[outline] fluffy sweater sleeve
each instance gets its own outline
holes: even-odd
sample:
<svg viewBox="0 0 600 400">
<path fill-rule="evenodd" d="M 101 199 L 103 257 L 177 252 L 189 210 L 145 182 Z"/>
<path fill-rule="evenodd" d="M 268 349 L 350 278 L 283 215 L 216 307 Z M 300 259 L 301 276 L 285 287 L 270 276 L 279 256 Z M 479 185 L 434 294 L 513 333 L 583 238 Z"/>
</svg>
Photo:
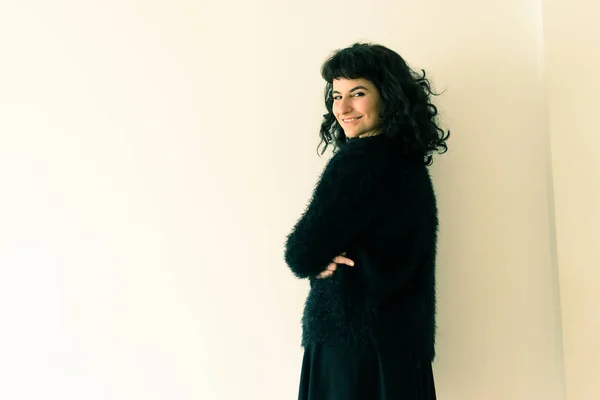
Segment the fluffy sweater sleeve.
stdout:
<svg viewBox="0 0 600 400">
<path fill-rule="evenodd" d="M 371 191 L 376 183 L 377 173 L 377 163 L 372 155 L 355 142 L 347 144 L 328 162 L 315 187 L 310 203 L 287 237 L 285 248 L 285 261 L 295 276 L 302 278 L 313 277 L 321 273 L 334 258 L 347 250 L 347 247 L 362 229 L 368 224 L 371 217 L 369 202 Z"/>
</svg>

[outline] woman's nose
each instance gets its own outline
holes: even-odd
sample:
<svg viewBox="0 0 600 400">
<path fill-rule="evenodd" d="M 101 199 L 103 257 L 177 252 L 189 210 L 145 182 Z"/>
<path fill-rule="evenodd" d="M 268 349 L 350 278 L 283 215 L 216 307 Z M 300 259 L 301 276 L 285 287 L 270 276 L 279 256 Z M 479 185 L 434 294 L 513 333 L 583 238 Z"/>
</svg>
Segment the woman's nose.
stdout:
<svg viewBox="0 0 600 400">
<path fill-rule="evenodd" d="M 349 100 L 346 100 L 342 99 L 338 104 L 338 114 L 346 114 L 351 111 L 351 104 Z"/>
</svg>

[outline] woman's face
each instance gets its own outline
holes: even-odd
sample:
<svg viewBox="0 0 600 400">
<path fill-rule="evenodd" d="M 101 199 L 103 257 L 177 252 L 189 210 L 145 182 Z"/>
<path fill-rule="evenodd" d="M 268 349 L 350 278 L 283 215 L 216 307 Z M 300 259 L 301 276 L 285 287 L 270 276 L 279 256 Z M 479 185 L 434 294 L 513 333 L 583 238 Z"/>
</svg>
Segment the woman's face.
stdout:
<svg viewBox="0 0 600 400">
<path fill-rule="evenodd" d="M 381 100 L 379 92 L 372 82 L 362 78 L 350 80 L 342 78 L 333 80 L 333 90 L 332 94 L 333 100 L 333 112 L 338 122 L 344 130 L 345 135 L 349 138 L 372 136 L 379 134 L 378 130 L 381 125 L 380 115 L 381 105 Z"/>
</svg>

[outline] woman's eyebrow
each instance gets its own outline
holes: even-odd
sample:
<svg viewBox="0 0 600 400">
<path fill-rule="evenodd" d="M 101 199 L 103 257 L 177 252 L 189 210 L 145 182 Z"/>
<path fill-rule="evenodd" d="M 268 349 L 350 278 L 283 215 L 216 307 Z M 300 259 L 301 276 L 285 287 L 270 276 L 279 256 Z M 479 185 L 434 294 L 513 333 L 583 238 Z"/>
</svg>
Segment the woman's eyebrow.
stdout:
<svg viewBox="0 0 600 400">
<path fill-rule="evenodd" d="M 349 91 L 352 92 L 359 89 L 367 90 L 368 92 L 368 89 L 366 87 L 362 86 L 357 86 L 355 87 Z M 332 93 L 336 93 L 341 94 L 339 91 L 335 90 L 334 89 Z"/>
</svg>

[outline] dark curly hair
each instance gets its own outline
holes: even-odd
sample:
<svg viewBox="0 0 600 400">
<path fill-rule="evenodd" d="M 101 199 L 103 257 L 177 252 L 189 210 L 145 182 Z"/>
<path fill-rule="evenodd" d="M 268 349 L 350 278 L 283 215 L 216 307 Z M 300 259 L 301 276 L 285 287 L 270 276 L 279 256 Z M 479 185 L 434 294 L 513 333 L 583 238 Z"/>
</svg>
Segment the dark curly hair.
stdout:
<svg viewBox="0 0 600 400">
<path fill-rule="evenodd" d="M 382 100 L 381 119 L 381 134 L 403 141 L 403 149 L 407 154 L 421 158 L 426 165 L 432 165 L 432 152 L 437 150 L 441 155 L 449 149 L 445 142 L 451 134 L 448 130 L 447 136 L 437 123 L 438 110 L 430 101 L 430 95 L 440 95 L 433 92 L 424 70 L 422 76 L 413 71 L 399 54 L 381 45 L 369 43 L 354 43 L 349 47 L 335 51 L 322 66 L 321 75 L 326 82 L 325 95 L 325 103 L 328 113 L 323 115 L 324 119 L 321 125 L 320 132 L 321 141 L 317 149 L 324 143 L 323 154 L 329 144 L 332 144 L 334 153 L 349 140 L 345 135 L 332 110 L 333 102 L 333 79 L 355 79 L 362 78 L 371 81 L 379 91 Z"/>
</svg>

